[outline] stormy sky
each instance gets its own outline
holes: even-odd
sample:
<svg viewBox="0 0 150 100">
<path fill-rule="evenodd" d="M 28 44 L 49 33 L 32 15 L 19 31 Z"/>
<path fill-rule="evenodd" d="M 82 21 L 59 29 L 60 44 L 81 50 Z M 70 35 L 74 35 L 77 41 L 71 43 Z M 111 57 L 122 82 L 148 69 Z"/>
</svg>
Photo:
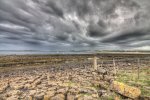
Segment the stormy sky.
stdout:
<svg viewBox="0 0 150 100">
<path fill-rule="evenodd" d="M 66 51 L 73 50 L 150 50 L 150 0 L 0 0 L 0 50 L 52 50 L 57 51 L 62 50 Z"/>
</svg>

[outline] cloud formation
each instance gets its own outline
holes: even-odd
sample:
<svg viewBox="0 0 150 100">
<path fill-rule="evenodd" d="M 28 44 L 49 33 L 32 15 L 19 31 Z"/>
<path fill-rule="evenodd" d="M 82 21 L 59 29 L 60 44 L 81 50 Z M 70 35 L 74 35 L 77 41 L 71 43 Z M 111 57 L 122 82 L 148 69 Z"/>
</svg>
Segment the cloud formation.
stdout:
<svg viewBox="0 0 150 100">
<path fill-rule="evenodd" d="M 86 49 L 90 50 L 97 49 L 114 49 L 112 50 L 119 49 L 134 49 L 138 48 L 139 49 L 148 48 L 150 45 L 150 0 L 0 0 L 0 45 L 1 49 L 13 49 L 20 48 L 24 49 L 53 50 L 68 50 L 75 49 L 79 50 Z"/>
</svg>

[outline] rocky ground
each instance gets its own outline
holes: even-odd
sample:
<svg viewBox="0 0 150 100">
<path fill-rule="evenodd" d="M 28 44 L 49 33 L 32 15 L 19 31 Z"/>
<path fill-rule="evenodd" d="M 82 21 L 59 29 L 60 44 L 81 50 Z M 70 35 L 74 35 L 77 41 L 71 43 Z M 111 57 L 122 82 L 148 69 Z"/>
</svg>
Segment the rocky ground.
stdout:
<svg viewBox="0 0 150 100">
<path fill-rule="evenodd" d="M 80 66 L 82 65 L 75 65 L 81 67 L 77 67 L 68 65 L 62 65 L 60 66 L 49 66 L 36 69 L 24 70 L 18 70 L 10 73 L 1 73 L 0 84 L 0 100 L 51 100 L 97 100 L 101 98 L 107 99 L 111 98 L 114 94 L 113 92 L 108 89 L 109 84 L 112 79 L 114 78 L 113 73 L 106 71 L 104 68 L 100 70 L 94 72 L 93 68 L 89 65 Z"/>
<path fill-rule="evenodd" d="M 39 67 L 28 68 L 26 69 L 24 68 L 6 72 L 1 72 L 0 75 L 0 100 L 115 100 L 130 100 L 130 98 L 125 97 L 115 92 L 110 89 L 110 85 L 112 84 L 113 80 L 116 80 L 117 76 L 115 75 L 113 70 L 113 66 L 104 67 L 100 65 L 96 71 L 93 68 L 91 63 L 84 63 L 84 64 L 72 62 L 71 63 L 67 62 L 67 63 L 55 65 L 51 65 Z M 149 100 L 147 99 L 142 99 L 145 100 Z"/>
</svg>

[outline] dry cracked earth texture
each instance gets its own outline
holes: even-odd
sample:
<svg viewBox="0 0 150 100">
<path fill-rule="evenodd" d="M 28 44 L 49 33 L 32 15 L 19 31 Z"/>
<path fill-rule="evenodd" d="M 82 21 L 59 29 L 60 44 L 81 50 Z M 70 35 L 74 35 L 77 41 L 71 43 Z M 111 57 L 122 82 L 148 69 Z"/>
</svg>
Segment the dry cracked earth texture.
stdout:
<svg viewBox="0 0 150 100">
<path fill-rule="evenodd" d="M 0 100 L 108 100 L 109 97 L 114 94 L 113 92 L 109 90 L 109 84 L 111 80 L 113 80 L 114 76 L 113 72 L 109 71 L 109 69 L 99 68 L 99 70 L 95 71 L 93 70 L 91 65 L 87 64 L 88 65 L 77 65 L 73 64 L 71 65 L 67 65 L 63 64 L 65 65 L 55 66 L 50 66 L 38 68 L 17 70 L 12 72 L 2 73 L 1 72 L 0 83 Z M 104 99 L 99 99 L 102 98 Z"/>
</svg>

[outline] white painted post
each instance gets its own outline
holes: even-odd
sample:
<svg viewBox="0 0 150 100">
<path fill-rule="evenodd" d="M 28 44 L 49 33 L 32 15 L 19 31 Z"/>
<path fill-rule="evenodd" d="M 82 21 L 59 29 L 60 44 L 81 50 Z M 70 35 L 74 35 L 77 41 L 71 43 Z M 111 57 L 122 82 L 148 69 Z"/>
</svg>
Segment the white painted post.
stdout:
<svg viewBox="0 0 150 100">
<path fill-rule="evenodd" d="M 94 70 L 97 70 L 97 57 L 95 55 L 93 59 L 93 64 Z"/>
</svg>

